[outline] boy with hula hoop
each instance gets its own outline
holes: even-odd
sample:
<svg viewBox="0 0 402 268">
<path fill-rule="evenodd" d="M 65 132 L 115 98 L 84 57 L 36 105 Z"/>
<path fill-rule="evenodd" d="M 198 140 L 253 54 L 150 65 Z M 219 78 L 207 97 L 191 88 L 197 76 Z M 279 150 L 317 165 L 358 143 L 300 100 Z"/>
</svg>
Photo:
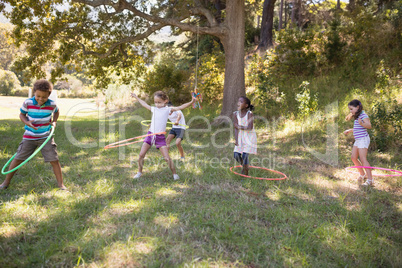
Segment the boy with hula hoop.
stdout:
<svg viewBox="0 0 402 268">
<path fill-rule="evenodd" d="M 41 146 L 43 142 L 45 142 L 49 135 L 52 127 L 55 128 L 59 115 L 59 111 L 55 102 L 49 99 L 53 86 L 48 80 L 39 80 L 34 83 L 33 89 L 34 97 L 26 99 L 22 105 L 19 118 L 25 125 L 25 133 L 14 158 L 10 165 L 9 170 L 11 170 L 18 166 L 34 153 L 37 147 Z M 59 188 L 64 190 L 68 189 L 63 185 L 63 178 L 60 164 L 56 148 L 57 146 L 52 137 L 41 150 L 44 160 L 51 163 L 57 182 Z M 13 176 L 16 171 L 7 174 L 5 179 L 0 186 L 0 189 L 7 189 Z"/>
</svg>

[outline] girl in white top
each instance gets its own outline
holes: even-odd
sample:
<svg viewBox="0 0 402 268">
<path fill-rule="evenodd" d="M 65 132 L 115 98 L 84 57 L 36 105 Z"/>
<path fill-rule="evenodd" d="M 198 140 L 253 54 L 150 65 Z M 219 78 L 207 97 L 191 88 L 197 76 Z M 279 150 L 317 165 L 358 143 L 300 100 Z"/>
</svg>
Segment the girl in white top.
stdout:
<svg viewBox="0 0 402 268">
<path fill-rule="evenodd" d="M 257 136 L 253 125 L 254 117 L 251 111 L 255 108 L 250 102 L 250 100 L 246 97 L 240 97 L 238 101 L 238 111 L 233 113 L 233 123 L 235 130 L 235 140 L 234 157 L 243 167 L 242 174 L 248 175 L 249 165 L 249 154 L 257 154 Z"/>
<path fill-rule="evenodd" d="M 148 134 L 163 132 L 166 130 L 166 126 L 169 114 L 172 112 L 181 110 L 186 108 L 190 106 L 196 99 L 193 97 L 192 101 L 182 105 L 178 107 L 168 107 L 166 106 L 169 100 L 168 96 L 162 91 L 158 91 L 154 93 L 154 100 L 155 106 L 150 106 L 144 101 L 138 98 L 137 94 L 131 93 L 132 97 L 136 98 L 139 103 L 145 108 L 152 112 L 152 116 L 150 128 Z M 174 181 L 179 179 L 178 173 L 177 175 L 173 162 L 169 156 L 168 149 L 166 143 L 164 134 L 159 134 L 146 137 L 142 146 L 139 156 L 138 167 L 139 167 L 138 172 L 134 177 L 136 179 L 140 178 L 142 174 L 144 159 L 147 152 L 151 147 L 154 144 L 160 151 L 167 162 L 173 174 Z"/>
<path fill-rule="evenodd" d="M 185 159 L 183 147 L 182 148 L 181 141 L 183 140 L 186 127 L 185 126 L 185 119 L 183 114 L 181 111 L 177 111 L 171 113 L 168 118 L 173 124 L 172 128 L 169 133 L 166 141 L 167 143 L 168 148 L 170 148 L 170 144 L 172 140 L 176 137 L 176 145 L 178 149 L 181 156 L 181 160 Z M 168 104 L 169 108 L 173 105 L 170 101 Z"/>
</svg>

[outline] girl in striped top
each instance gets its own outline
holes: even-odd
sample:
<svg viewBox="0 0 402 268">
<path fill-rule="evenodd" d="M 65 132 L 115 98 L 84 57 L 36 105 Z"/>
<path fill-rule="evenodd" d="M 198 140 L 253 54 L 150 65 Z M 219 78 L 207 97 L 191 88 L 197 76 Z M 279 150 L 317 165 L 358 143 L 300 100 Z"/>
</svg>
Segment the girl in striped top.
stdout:
<svg viewBox="0 0 402 268">
<path fill-rule="evenodd" d="M 356 166 L 365 166 L 369 167 L 370 165 L 367 159 L 368 148 L 370 143 L 370 138 L 367 129 L 371 129 L 371 124 L 368 116 L 363 110 L 363 106 L 359 100 L 355 99 L 348 103 L 348 106 L 350 113 L 346 118 L 346 120 L 354 119 L 354 125 L 353 129 L 349 129 L 343 132 L 345 135 L 353 131 L 355 142 L 353 146 L 351 158 L 355 165 Z M 365 169 L 366 173 L 364 172 L 363 168 L 358 168 L 360 175 L 358 178 L 359 182 L 367 178 L 367 181 L 362 185 L 367 186 L 373 186 L 373 181 L 371 171 L 371 169 L 367 168 Z"/>
</svg>

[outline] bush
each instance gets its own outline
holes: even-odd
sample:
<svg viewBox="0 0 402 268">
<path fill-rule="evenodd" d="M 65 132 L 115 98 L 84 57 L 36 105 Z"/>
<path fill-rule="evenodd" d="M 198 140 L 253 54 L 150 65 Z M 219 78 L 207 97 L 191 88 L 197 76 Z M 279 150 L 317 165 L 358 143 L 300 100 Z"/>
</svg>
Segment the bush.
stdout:
<svg viewBox="0 0 402 268">
<path fill-rule="evenodd" d="M 176 63 L 174 57 L 166 57 L 159 62 L 155 64 L 151 70 L 145 75 L 144 82 L 141 86 L 141 89 L 146 93 L 152 96 L 154 92 L 161 90 L 168 94 L 169 98 L 171 99 L 174 104 L 181 103 L 184 99 L 189 100 L 189 90 L 185 84 L 188 79 L 189 75 L 187 71 L 176 68 Z M 187 94 L 187 98 L 185 97 Z"/>
<path fill-rule="evenodd" d="M 402 146 L 402 105 L 398 104 L 396 100 L 391 101 L 389 100 L 381 100 L 375 102 L 371 111 L 370 119 L 372 126 L 372 133 L 373 139 L 375 143 L 376 148 L 380 151 L 386 151 L 391 145 Z"/>
<path fill-rule="evenodd" d="M 20 89 L 21 86 L 19 81 L 17 77 L 13 72 L 5 70 L 0 70 L 0 94 L 6 95 L 7 96 L 11 95 L 12 91 L 15 90 Z"/>
</svg>

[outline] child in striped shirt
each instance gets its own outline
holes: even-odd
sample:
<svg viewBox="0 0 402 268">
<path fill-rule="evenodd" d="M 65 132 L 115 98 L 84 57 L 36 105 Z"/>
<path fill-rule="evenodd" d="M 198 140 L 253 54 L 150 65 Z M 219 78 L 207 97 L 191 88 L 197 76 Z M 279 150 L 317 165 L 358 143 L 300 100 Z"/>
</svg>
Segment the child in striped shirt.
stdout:
<svg viewBox="0 0 402 268">
<path fill-rule="evenodd" d="M 52 84 L 46 80 L 39 80 L 34 83 L 33 89 L 34 97 L 25 100 L 20 110 L 20 119 L 25 125 L 25 132 L 22 141 L 17 149 L 17 153 L 10 165 L 9 170 L 13 169 L 19 165 L 29 157 L 48 137 L 51 131 L 51 126 L 56 127 L 56 123 L 59 116 L 59 111 L 55 102 L 49 99 L 49 97 L 52 91 Z M 44 160 L 51 163 L 57 182 L 59 188 L 63 190 L 67 189 L 63 183 L 63 178 L 60 164 L 56 148 L 56 144 L 52 137 L 41 150 Z M 14 171 L 6 175 L 4 182 L 0 185 L 0 189 L 6 189 L 16 171 Z"/>
<path fill-rule="evenodd" d="M 371 129 L 371 124 L 368 116 L 363 110 L 363 106 L 359 100 L 355 99 L 348 103 L 348 106 L 350 113 L 346 118 L 346 120 L 354 119 L 354 125 L 353 129 L 349 129 L 343 132 L 345 135 L 353 131 L 355 142 L 353 146 L 351 158 L 355 165 L 356 166 L 362 166 L 371 167 L 367 159 L 368 148 L 370 143 L 370 138 L 367 129 Z M 373 186 L 373 181 L 371 171 L 371 169 L 367 168 L 365 169 L 366 173 L 364 172 L 363 168 L 358 168 L 360 175 L 358 178 L 358 181 L 362 181 L 367 178 L 367 181 L 362 185 L 367 186 Z"/>
</svg>

